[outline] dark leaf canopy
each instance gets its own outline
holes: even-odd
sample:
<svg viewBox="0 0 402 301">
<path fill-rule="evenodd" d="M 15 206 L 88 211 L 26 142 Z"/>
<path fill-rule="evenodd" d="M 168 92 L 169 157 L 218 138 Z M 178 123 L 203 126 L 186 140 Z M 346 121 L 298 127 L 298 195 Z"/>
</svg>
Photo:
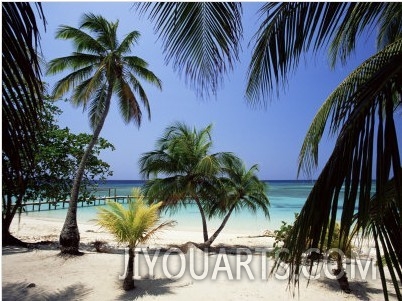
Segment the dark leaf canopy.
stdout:
<svg viewBox="0 0 402 301">
<path fill-rule="evenodd" d="M 39 39 L 40 39 L 37 21 L 37 16 L 43 19 L 45 25 L 45 21 L 40 2 L 36 4 L 21 2 L 2 2 L 2 80 L 3 84 L 2 91 L 2 145 L 3 155 L 9 159 L 14 172 L 20 174 L 24 172 L 23 168 L 32 164 L 38 140 L 37 136 L 39 125 L 37 117 L 41 109 L 43 103 L 42 99 L 43 89 L 40 78 L 41 74 L 38 56 Z M 33 5 L 37 10 L 39 15 L 35 16 Z M 8 177 L 3 174 L 3 181 Z"/>
</svg>

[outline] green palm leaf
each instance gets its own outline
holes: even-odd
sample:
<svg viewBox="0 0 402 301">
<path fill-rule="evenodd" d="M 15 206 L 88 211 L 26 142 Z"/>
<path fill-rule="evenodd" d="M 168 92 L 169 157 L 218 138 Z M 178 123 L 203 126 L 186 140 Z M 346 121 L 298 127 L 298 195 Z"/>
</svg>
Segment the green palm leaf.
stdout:
<svg viewBox="0 0 402 301">
<path fill-rule="evenodd" d="M 287 3 L 267 3 L 260 9 L 261 25 L 254 37 L 254 49 L 248 72 L 248 81 L 246 91 L 246 97 L 252 103 L 257 104 L 266 101 L 272 97 L 273 91 L 279 93 L 279 88 L 287 81 L 289 76 L 298 65 L 302 54 L 311 50 L 315 52 L 324 47 L 330 45 L 329 52 L 332 65 L 339 59 L 343 64 L 355 47 L 356 40 L 367 27 L 377 25 L 385 18 L 397 18 L 401 13 L 401 6 L 396 3 L 390 7 L 389 3 L 337 3 L 333 2 L 321 3 L 298 3 L 291 2 Z M 388 28 L 384 22 L 382 32 L 386 32 Z"/>
<path fill-rule="evenodd" d="M 381 89 L 387 82 L 391 82 L 397 79 L 400 69 L 398 62 L 401 58 L 402 50 L 402 38 L 388 46 L 382 51 L 370 58 L 350 74 L 331 94 L 325 101 L 314 118 L 306 135 L 299 157 L 299 172 L 302 170 L 306 172 L 307 176 L 311 175 L 312 170 L 317 166 L 318 158 L 318 146 L 329 118 L 332 116 L 330 130 L 334 134 L 338 131 L 346 119 L 351 119 L 352 109 L 354 113 L 353 119 L 361 119 L 366 113 L 365 107 L 374 105 L 372 103 L 378 99 L 369 95 L 381 95 Z M 359 126 L 365 127 L 364 123 Z M 395 107 L 399 104 L 395 102 Z"/>
<path fill-rule="evenodd" d="M 186 76 L 186 82 L 196 91 L 197 95 L 202 97 L 207 96 L 211 93 L 215 94 L 224 75 L 233 68 L 233 63 L 238 60 L 239 50 L 239 43 L 242 37 L 241 15 L 242 11 L 241 3 L 193 2 L 178 2 L 176 3 L 138 3 L 134 5 L 143 13 L 149 10 L 149 17 L 155 24 L 154 29 L 162 40 L 164 51 L 166 55 L 166 64 L 172 62 L 174 70 Z"/>
<path fill-rule="evenodd" d="M 325 236 L 328 235 L 328 244 L 331 240 L 337 218 L 337 210 L 340 205 L 340 193 L 344 188 L 344 194 L 342 207 L 340 235 L 340 249 L 346 249 L 352 232 L 353 216 L 356 216 L 355 222 L 357 227 L 365 229 L 370 218 L 370 210 L 373 170 L 376 178 L 375 191 L 377 195 L 383 196 L 391 174 L 395 179 L 392 183 L 395 194 L 394 220 L 399 217 L 402 210 L 402 175 L 400 153 L 398 148 L 395 124 L 393 116 L 395 110 L 400 104 L 400 93 L 402 69 L 399 63 L 402 58 L 401 40 L 399 40 L 384 49 L 364 63 L 335 91 L 329 101 L 333 107 L 332 128 L 340 130 L 334 150 L 313 188 L 286 242 L 286 246 L 291 250 L 289 259 L 293 266 L 292 270 L 296 272 L 299 268 L 301 256 L 306 247 L 317 247 L 324 250 L 330 246 L 324 244 Z M 397 223 L 385 228 L 381 225 L 375 229 L 374 237 L 377 247 L 381 247 L 386 257 L 399 253 L 400 227 Z M 317 126 L 317 130 L 311 130 L 306 145 L 314 145 L 313 136 L 321 129 L 328 114 L 327 109 L 313 126 Z M 380 199 L 380 208 L 386 208 L 386 198 Z M 380 209 L 378 213 L 382 218 L 386 218 L 386 210 Z M 389 236 L 391 231 L 399 233 L 396 237 Z M 391 275 L 394 282 L 398 280 Z"/>
<path fill-rule="evenodd" d="M 100 226 L 106 229 L 112 233 L 120 243 L 128 243 L 129 247 L 132 248 L 136 247 L 139 243 L 145 243 L 159 232 L 168 227 L 174 226 L 175 222 L 167 221 L 159 224 L 159 211 L 162 204 L 161 202 L 148 206 L 145 204 L 143 196 L 138 191 L 134 191 L 135 201 L 130 202 L 127 209 L 122 204 L 114 202 L 109 202 L 106 207 L 99 208 L 97 222 Z"/>
</svg>

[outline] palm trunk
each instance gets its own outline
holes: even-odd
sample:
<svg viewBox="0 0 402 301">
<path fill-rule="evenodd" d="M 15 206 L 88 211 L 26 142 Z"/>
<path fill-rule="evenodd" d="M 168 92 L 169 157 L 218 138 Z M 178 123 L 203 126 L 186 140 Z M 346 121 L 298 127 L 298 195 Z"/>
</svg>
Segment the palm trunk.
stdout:
<svg viewBox="0 0 402 301">
<path fill-rule="evenodd" d="M 235 205 L 233 205 L 227 214 L 219 227 L 214 233 L 211 237 L 204 242 L 203 247 L 209 248 L 211 245 L 223 229 L 228 221 L 230 216 L 235 208 Z"/>
<path fill-rule="evenodd" d="M 59 239 L 61 253 L 75 255 L 79 254 L 79 246 L 80 236 L 77 221 L 77 204 L 81 182 L 84 174 L 86 163 L 91 152 L 97 141 L 104 124 L 106 118 L 110 107 L 111 98 L 113 90 L 113 85 L 110 83 L 106 100 L 105 108 L 100 120 L 95 129 L 91 140 L 81 160 L 77 171 L 74 180 L 70 198 L 68 211 L 66 217 Z"/>
<path fill-rule="evenodd" d="M 346 271 L 343 268 L 342 263 L 342 259 L 340 255 L 341 254 L 337 254 L 337 268 L 338 269 L 334 270 L 334 274 L 337 276 L 337 280 L 340 286 L 340 287 L 344 292 L 349 294 L 351 291 L 349 284 L 348 279 L 346 275 Z M 338 275 L 341 274 L 340 278 Z"/>
<path fill-rule="evenodd" d="M 197 196 L 195 196 L 194 199 L 199 209 L 201 216 L 202 220 L 203 232 L 204 244 L 208 239 L 208 235 L 207 224 L 205 214 L 200 202 Z"/>
<path fill-rule="evenodd" d="M 10 234 L 10 230 L 9 230 L 12 222 L 17 212 L 21 207 L 23 195 L 21 193 L 13 206 L 11 195 L 3 196 L 3 203 L 2 226 L 2 246 L 10 245 L 14 245 L 19 246 L 26 247 L 29 245 Z M 6 197 L 7 201 L 4 200 Z"/>
<path fill-rule="evenodd" d="M 134 248 L 130 247 L 129 248 L 129 258 L 127 268 L 127 273 L 123 283 L 123 289 L 126 291 L 131 290 L 135 288 L 133 275 L 134 275 L 133 271 L 134 271 L 133 267 L 134 263 L 134 256 L 135 256 L 134 252 Z"/>
</svg>

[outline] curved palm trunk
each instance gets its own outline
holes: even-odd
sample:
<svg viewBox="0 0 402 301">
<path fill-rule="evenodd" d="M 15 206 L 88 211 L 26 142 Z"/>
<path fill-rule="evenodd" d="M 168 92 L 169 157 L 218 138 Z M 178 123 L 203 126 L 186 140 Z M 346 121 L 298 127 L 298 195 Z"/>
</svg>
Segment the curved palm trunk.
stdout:
<svg viewBox="0 0 402 301">
<path fill-rule="evenodd" d="M 26 243 L 13 236 L 10 232 L 10 227 L 16 213 L 21 208 L 22 200 L 22 194 L 20 194 L 17 199 L 14 205 L 12 199 L 11 195 L 3 196 L 2 231 L 2 242 L 3 246 L 8 245 L 15 245 L 25 247 L 29 246 Z"/>
<path fill-rule="evenodd" d="M 81 160 L 77 171 L 74 180 L 70 198 L 68 211 L 66 217 L 59 239 L 61 253 L 74 255 L 79 254 L 79 246 L 80 236 L 77 221 L 77 203 L 79 194 L 79 190 L 84 173 L 87 160 L 92 151 L 93 148 L 97 141 L 104 124 L 106 118 L 110 107 L 111 98 L 113 90 L 113 86 L 111 83 L 107 93 L 105 108 L 100 120 L 94 131 L 91 142 L 89 144 Z"/>
<path fill-rule="evenodd" d="M 211 246 L 211 245 L 223 229 L 228 221 L 230 216 L 235 208 L 235 205 L 233 205 L 227 214 L 219 227 L 210 238 L 206 240 L 202 246 L 207 248 Z"/>
<path fill-rule="evenodd" d="M 194 199 L 199 209 L 201 216 L 202 220 L 203 232 L 204 244 L 208 239 L 208 234 L 206 218 L 205 213 L 200 202 L 198 197 L 195 196 Z"/>
<path fill-rule="evenodd" d="M 127 291 L 135 288 L 133 275 L 134 275 L 133 271 L 134 261 L 134 256 L 135 256 L 134 252 L 134 248 L 130 247 L 129 248 L 129 258 L 127 267 L 127 271 L 126 276 L 123 283 L 123 289 Z"/>
</svg>

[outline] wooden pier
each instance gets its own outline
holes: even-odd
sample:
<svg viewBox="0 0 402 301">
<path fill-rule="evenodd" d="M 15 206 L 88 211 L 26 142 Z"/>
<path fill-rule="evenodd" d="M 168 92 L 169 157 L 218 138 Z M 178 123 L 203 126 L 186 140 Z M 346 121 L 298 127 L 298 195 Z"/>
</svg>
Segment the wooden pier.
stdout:
<svg viewBox="0 0 402 301">
<path fill-rule="evenodd" d="M 120 196 L 116 195 L 116 188 L 111 188 L 109 189 L 103 189 L 97 191 L 104 191 L 102 190 L 108 191 L 108 196 L 103 196 L 93 197 L 86 199 L 79 199 L 77 203 L 77 207 L 88 207 L 105 205 L 108 201 L 112 201 L 124 204 L 124 203 L 128 203 L 132 200 L 134 200 L 134 197 L 129 195 L 127 196 Z M 27 202 L 22 204 L 23 211 L 27 212 L 44 211 L 54 210 L 61 209 L 67 209 L 69 204 L 70 200 L 63 200 L 59 201 L 41 201 Z"/>
</svg>

